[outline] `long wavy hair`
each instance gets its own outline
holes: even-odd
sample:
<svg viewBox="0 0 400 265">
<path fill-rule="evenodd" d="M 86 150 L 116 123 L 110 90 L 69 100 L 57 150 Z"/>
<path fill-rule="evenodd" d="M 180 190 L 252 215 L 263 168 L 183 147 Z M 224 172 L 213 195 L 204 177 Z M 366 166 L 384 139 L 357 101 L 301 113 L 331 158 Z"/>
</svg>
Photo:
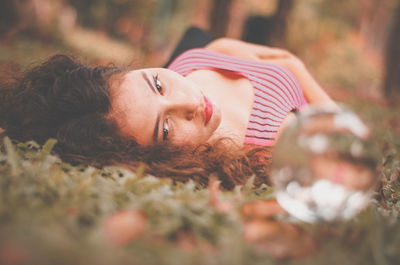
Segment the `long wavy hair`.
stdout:
<svg viewBox="0 0 400 265">
<path fill-rule="evenodd" d="M 244 184 L 250 176 L 255 175 L 256 179 L 255 184 L 268 183 L 267 171 L 268 165 L 268 157 L 264 148 L 232 148 L 232 143 L 228 143 L 230 139 L 222 139 L 213 145 L 205 144 L 191 150 L 180 147 L 164 144 L 148 147 L 142 147 L 133 139 L 121 135 L 115 121 L 108 115 L 111 108 L 111 104 L 109 88 L 112 81 L 122 77 L 129 69 L 110 66 L 100 66 L 92 67 L 81 63 L 76 60 L 64 55 L 55 55 L 42 64 L 24 73 L 15 74 L 11 77 L 5 78 L 0 82 L 0 126 L 10 138 L 20 141 L 34 140 L 42 145 L 49 138 L 57 139 L 57 143 L 53 151 L 65 161 L 74 164 L 81 164 L 102 167 L 108 165 L 122 165 L 134 169 L 140 164 L 146 164 L 146 172 L 158 177 L 169 177 L 176 181 L 184 182 L 191 179 L 202 185 L 208 185 L 209 175 L 216 175 L 221 181 L 221 185 L 226 189 L 231 189 L 236 185 Z"/>
</svg>

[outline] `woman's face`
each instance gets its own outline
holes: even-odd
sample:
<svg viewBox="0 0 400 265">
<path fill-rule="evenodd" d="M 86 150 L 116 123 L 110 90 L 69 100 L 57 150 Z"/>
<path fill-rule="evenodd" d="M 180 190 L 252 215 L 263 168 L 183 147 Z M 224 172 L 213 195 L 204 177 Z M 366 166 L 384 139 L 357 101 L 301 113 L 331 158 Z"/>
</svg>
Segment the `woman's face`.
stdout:
<svg viewBox="0 0 400 265">
<path fill-rule="evenodd" d="M 121 81 L 113 82 L 111 89 L 111 102 L 112 108 L 110 114 L 116 121 L 122 135 L 134 138 L 141 146 L 148 146 L 167 141 L 174 145 L 182 146 L 182 145 L 194 147 L 207 142 L 220 124 L 221 120 L 221 112 L 217 105 L 212 103 L 203 90 L 190 80 L 170 70 L 161 68 L 151 68 L 131 71 L 125 74 Z"/>
</svg>

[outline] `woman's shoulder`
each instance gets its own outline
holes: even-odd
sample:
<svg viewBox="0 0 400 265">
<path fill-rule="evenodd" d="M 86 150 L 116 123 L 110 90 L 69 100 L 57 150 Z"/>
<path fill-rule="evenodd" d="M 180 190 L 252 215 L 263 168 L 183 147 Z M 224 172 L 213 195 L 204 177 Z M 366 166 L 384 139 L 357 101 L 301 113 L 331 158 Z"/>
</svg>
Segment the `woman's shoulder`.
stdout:
<svg viewBox="0 0 400 265">
<path fill-rule="evenodd" d="M 185 61 L 194 61 L 199 60 L 204 61 L 215 60 L 219 58 L 231 59 L 235 57 L 231 56 L 218 52 L 214 51 L 204 48 L 193 48 L 183 52 L 178 56 L 169 64 L 167 68 L 169 68 L 178 63 L 181 63 Z"/>
</svg>

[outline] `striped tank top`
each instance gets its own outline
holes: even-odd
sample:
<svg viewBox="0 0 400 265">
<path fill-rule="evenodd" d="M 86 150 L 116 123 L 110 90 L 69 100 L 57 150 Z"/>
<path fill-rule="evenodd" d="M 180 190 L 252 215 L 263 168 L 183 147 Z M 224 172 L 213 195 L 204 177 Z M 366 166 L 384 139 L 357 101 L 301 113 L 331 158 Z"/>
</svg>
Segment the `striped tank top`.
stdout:
<svg viewBox="0 0 400 265">
<path fill-rule="evenodd" d="M 207 69 L 218 69 L 232 71 L 248 79 L 251 83 L 254 89 L 254 103 L 250 115 L 245 137 L 244 144 L 247 145 L 270 146 L 274 143 L 279 127 L 290 111 L 302 109 L 307 103 L 299 83 L 293 74 L 286 69 L 280 66 L 275 64 L 244 59 L 200 48 L 197 48 L 186 51 L 177 57 L 167 68 L 185 76 L 194 70 Z"/>
</svg>

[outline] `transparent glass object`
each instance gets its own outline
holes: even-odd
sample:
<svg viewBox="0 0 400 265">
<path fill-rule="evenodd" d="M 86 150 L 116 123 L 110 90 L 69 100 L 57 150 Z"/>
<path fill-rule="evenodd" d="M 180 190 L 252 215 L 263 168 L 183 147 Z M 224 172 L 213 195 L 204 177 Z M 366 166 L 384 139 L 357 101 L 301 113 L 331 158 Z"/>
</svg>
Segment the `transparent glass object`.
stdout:
<svg viewBox="0 0 400 265">
<path fill-rule="evenodd" d="M 297 115 L 297 120 L 287 127 L 278 141 L 273 152 L 271 173 L 276 191 L 277 200 L 281 206 L 293 216 L 306 222 L 329 221 L 341 219 L 349 219 L 361 211 L 370 201 L 375 185 L 377 177 L 376 166 L 380 156 L 377 148 L 370 137 L 370 131 L 357 115 L 347 109 L 317 108 L 310 107 Z"/>
</svg>

